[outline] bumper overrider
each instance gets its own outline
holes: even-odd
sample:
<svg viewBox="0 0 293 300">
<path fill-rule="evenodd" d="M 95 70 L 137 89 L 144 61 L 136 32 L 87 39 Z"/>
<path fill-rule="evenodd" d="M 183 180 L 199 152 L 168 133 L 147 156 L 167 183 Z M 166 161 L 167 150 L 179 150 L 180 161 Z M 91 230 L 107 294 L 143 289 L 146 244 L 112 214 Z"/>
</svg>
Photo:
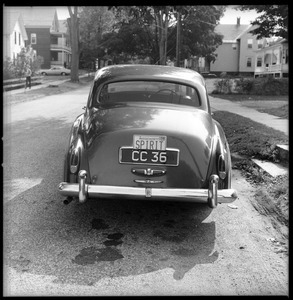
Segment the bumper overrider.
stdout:
<svg viewBox="0 0 293 300">
<path fill-rule="evenodd" d="M 84 203 L 89 198 L 99 198 L 112 197 L 110 198 L 124 197 L 130 199 L 174 200 L 177 201 L 201 203 L 206 203 L 209 207 L 214 208 L 216 207 L 218 203 L 229 203 L 235 201 L 237 198 L 237 192 L 233 189 L 218 189 L 218 185 L 219 177 L 216 175 L 211 175 L 209 181 L 209 189 L 188 189 L 166 188 L 138 187 L 111 186 L 105 185 L 94 185 L 86 183 L 87 173 L 85 170 L 81 170 L 78 175 L 79 183 L 71 183 L 63 182 L 59 184 L 59 190 L 60 194 L 67 197 L 64 203 L 68 203 L 77 197 L 80 203 Z"/>
</svg>

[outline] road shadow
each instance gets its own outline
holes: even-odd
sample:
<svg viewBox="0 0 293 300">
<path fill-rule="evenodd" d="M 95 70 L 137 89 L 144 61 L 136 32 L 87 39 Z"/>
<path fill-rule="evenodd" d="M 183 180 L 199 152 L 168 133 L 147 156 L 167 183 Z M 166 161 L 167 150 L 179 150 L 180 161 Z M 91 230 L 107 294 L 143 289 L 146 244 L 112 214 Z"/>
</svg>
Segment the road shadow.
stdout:
<svg viewBox="0 0 293 300">
<path fill-rule="evenodd" d="M 11 198 L 4 206 L 4 263 L 18 271 L 41 275 L 52 275 L 57 283 L 65 283 L 91 285 L 105 277 L 133 276 L 170 268 L 174 270 L 173 277 L 177 280 L 181 280 L 187 272 L 199 264 L 208 264 L 216 261 L 219 255 L 214 249 L 216 223 L 206 221 L 212 210 L 205 205 L 189 203 L 161 201 L 109 200 L 104 199 L 90 200 L 82 205 L 75 202 L 65 205 L 57 190 L 59 182 L 63 180 L 63 161 L 69 129 L 67 123 L 57 122 L 48 128 L 44 125 L 38 127 L 38 122 L 22 123 L 25 129 L 30 129 L 30 143 L 21 152 L 16 146 L 11 148 L 9 157 L 12 169 L 7 181 L 24 176 L 41 178 L 40 183 L 30 187 Z M 55 134 L 56 139 L 54 144 L 47 138 Z M 17 134 L 20 139 L 24 138 L 20 129 Z"/>
</svg>

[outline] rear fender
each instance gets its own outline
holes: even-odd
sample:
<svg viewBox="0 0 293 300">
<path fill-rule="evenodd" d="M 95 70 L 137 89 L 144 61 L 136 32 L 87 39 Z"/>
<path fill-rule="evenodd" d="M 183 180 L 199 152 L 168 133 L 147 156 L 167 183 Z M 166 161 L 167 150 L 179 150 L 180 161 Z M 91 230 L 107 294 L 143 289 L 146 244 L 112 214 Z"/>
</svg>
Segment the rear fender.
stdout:
<svg viewBox="0 0 293 300">
<path fill-rule="evenodd" d="M 215 132 L 213 139 L 212 145 L 211 158 L 209 168 L 208 176 L 215 174 L 219 176 L 219 181 L 218 185 L 219 189 L 231 188 L 231 159 L 229 146 L 223 130 L 221 126 L 218 122 L 214 120 Z M 225 177 L 221 174 L 223 166 L 221 166 L 224 162 Z"/>
<path fill-rule="evenodd" d="M 85 170 L 89 173 L 88 162 L 85 154 L 86 150 L 84 146 L 84 136 L 82 128 L 83 120 L 83 115 L 80 115 L 75 121 L 71 129 L 69 140 L 68 149 L 65 155 L 64 166 L 64 182 L 78 183 L 78 174 L 79 170 Z M 74 168 L 70 167 L 73 165 L 74 160 Z"/>
</svg>

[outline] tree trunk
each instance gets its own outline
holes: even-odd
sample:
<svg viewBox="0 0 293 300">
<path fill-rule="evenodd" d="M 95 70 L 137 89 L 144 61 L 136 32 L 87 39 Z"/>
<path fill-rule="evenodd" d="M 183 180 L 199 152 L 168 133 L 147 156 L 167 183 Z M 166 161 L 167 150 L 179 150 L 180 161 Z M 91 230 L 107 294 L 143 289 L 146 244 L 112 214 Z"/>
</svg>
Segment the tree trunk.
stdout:
<svg viewBox="0 0 293 300">
<path fill-rule="evenodd" d="M 158 27 L 159 41 L 159 53 L 160 57 L 159 62 L 160 65 L 166 65 L 167 49 L 167 40 L 168 22 L 169 24 L 168 15 L 168 10 L 166 7 L 165 11 L 161 10 L 155 12 L 155 14 L 157 18 Z"/>
<path fill-rule="evenodd" d="M 70 14 L 69 24 L 71 43 L 72 58 L 71 61 L 71 81 L 74 82 L 79 82 L 79 74 L 78 76 L 79 70 L 79 21 L 77 15 L 77 8 L 75 5 L 74 9 L 74 13 L 72 13 L 71 8 L 72 7 L 68 7 L 69 14 Z"/>
<path fill-rule="evenodd" d="M 179 67 L 180 67 L 180 45 L 181 29 L 181 16 L 180 12 L 178 12 L 177 29 L 176 47 L 176 66 Z"/>
</svg>

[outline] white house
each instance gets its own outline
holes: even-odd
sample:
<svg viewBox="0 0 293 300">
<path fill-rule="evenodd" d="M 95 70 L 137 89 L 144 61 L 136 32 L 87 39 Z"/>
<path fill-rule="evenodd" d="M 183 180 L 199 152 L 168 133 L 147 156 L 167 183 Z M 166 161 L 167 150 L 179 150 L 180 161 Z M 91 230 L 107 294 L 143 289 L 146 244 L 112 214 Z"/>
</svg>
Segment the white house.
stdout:
<svg viewBox="0 0 293 300">
<path fill-rule="evenodd" d="M 265 39 L 264 44 L 263 42 L 263 47 L 256 51 L 255 50 L 256 55 L 256 59 L 254 77 L 258 77 L 271 76 L 278 78 L 288 77 L 289 71 L 289 57 L 288 40 L 281 38 L 274 39 Z"/>
<path fill-rule="evenodd" d="M 28 39 L 23 20 L 21 14 L 18 12 L 11 12 L 4 7 L 3 12 L 3 61 L 8 57 L 13 61 L 17 58 L 17 54 L 21 52 L 21 48 L 25 47 L 25 43 Z"/>
</svg>

